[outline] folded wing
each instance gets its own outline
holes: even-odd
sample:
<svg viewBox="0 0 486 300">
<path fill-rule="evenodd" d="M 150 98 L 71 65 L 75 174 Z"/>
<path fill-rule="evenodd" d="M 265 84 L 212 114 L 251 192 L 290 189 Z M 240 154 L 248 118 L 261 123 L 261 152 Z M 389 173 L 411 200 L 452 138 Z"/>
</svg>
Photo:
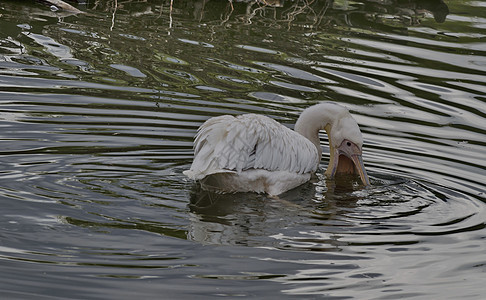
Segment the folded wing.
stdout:
<svg viewBox="0 0 486 300">
<path fill-rule="evenodd" d="M 251 169 L 262 169 L 270 171 L 285 171 L 300 174 L 314 172 L 317 168 L 320 160 L 316 147 L 305 137 L 270 118 L 264 116 L 252 114 L 248 114 L 235 117 L 227 115 L 209 119 L 199 128 L 194 147 L 195 157 L 190 170 L 183 172 L 189 177 L 197 180 L 216 173 L 230 172 L 237 173 Z"/>
</svg>

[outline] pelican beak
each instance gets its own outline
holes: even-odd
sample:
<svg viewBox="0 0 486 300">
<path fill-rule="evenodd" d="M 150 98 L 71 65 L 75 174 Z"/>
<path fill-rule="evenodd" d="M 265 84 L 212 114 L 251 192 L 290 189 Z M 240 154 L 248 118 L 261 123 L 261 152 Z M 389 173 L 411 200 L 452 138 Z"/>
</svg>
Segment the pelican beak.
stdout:
<svg viewBox="0 0 486 300">
<path fill-rule="evenodd" d="M 348 174 L 358 174 L 362 182 L 365 186 L 370 185 L 369 179 L 363 162 L 361 149 L 354 143 L 348 140 L 344 140 L 339 147 L 335 148 L 331 154 L 331 158 L 329 164 L 326 174 L 332 178 L 337 174 L 347 173 Z"/>
<path fill-rule="evenodd" d="M 365 186 L 370 185 L 369 179 L 363 162 L 362 155 L 354 155 L 352 156 L 351 157 L 352 162 L 353 161 L 356 172 L 358 173 L 361 179 L 361 180 Z"/>
</svg>

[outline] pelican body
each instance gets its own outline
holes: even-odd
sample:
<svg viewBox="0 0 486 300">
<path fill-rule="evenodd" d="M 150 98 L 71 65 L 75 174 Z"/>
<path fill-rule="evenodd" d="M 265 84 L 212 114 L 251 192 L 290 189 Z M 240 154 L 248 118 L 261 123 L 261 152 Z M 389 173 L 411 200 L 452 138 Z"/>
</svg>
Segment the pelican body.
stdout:
<svg viewBox="0 0 486 300">
<path fill-rule="evenodd" d="M 318 134 L 320 130 L 325 130 L 329 136 L 330 160 L 325 174 L 330 178 L 339 173 L 357 173 L 365 186 L 370 184 L 362 159 L 362 151 L 363 139 L 358 125 L 346 108 L 333 102 L 326 102 L 309 107 L 302 112 L 295 125 L 295 131 L 265 116 L 254 114 L 246 114 L 235 116 L 226 115 L 210 118 L 199 129 L 194 142 L 194 159 L 190 169 L 183 172 L 189 178 L 200 182 L 203 189 L 223 193 L 246 192 L 266 193 L 270 195 L 279 195 L 308 181 L 319 166 L 322 152 Z"/>
</svg>

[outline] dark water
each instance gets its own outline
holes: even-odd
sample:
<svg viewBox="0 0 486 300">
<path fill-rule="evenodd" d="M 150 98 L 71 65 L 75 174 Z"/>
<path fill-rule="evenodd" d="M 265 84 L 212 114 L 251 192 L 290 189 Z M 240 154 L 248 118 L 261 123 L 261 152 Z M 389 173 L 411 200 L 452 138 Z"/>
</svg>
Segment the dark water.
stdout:
<svg viewBox="0 0 486 300">
<path fill-rule="evenodd" d="M 0 1 L 0 294 L 8 299 L 148 299 L 238 297 L 278 298 L 435 299 L 482 299 L 485 293 L 486 253 L 486 1 L 308 1 L 286 1 L 279 6 L 250 3 L 218 1 L 173 1 L 172 9 L 169 1 L 93 1 L 77 6 L 84 14 L 54 12 L 47 6 L 31 1 Z M 275 199 L 255 194 L 218 195 L 205 193 L 181 174 L 192 161 L 192 140 L 198 126 L 209 117 L 225 114 L 262 113 L 292 127 L 303 107 L 330 99 L 348 107 L 360 125 L 365 140 L 364 159 L 373 186 L 364 189 L 348 179 L 326 180 L 322 174 L 328 159 L 326 150 L 318 178 Z M 325 135 L 321 143 L 327 148 Z"/>
</svg>

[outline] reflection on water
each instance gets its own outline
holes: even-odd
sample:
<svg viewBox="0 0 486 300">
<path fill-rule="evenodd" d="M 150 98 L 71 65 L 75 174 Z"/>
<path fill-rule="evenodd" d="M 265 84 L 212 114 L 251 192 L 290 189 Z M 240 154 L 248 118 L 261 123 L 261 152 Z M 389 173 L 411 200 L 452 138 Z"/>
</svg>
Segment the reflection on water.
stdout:
<svg viewBox="0 0 486 300">
<path fill-rule="evenodd" d="M 484 153 L 486 149 L 485 29 L 486 18 L 481 1 L 231 1 L 105 1 L 77 6 L 86 13 L 54 12 L 39 3 L 4 1 L 0 5 L 0 257 L 2 264 L 0 291 L 8 298 L 39 298 L 126 299 L 164 295 L 170 298 L 228 296 L 291 297 L 363 298 L 441 298 L 482 299 L 485 250 L 486 201 Z M 193 137 L 199 125 L 209 117 L 225 114 L 263 113 L 292 128 L 302 109 L 325 99 L 339 102 L 349 108 L 361 127 L 365 141 L 364 159 L 372 185 L 363 189 L 348 178 L 326 179 L 323 175 L 328 158 L 327 136 L 322 136 L 324 155 L 320 170 L 310 182 L 275 198 L 250 193 L 225 195 L 204 192 L 181 174 L 191 165 Z"/>
</svg>

